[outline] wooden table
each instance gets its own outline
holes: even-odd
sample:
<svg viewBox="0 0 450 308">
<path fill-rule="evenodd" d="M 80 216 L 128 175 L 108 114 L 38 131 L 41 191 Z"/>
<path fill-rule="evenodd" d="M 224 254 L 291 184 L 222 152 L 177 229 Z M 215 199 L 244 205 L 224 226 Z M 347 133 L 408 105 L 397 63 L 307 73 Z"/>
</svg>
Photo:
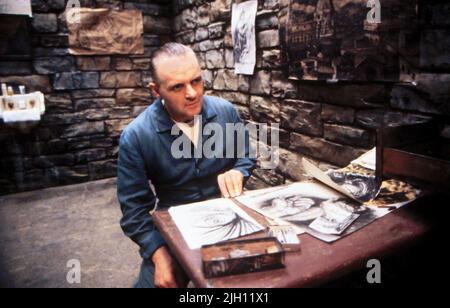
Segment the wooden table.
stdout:
<svg viewBox="0 0 450 308">
<path fill-rule="evenodd" d="M 366 268 L 367 261 L 374 258 L 379 259 L 389 256 L 418 242 L 431 231 L 435 223 L 430 217 L 433 210 L 440 201 L 436 201 L 436 197 L 424 197 L 408 205 L 390 213 L 367 226 L 331 244 L 323 242 L 307 234 L 300 235 L 301 245 L 301 251 L 286 253 L 285 268 L 273 270 L 209 279 L 205 278 L 202 272 L 200 249 L 190 250 L 184 240 L 167 211 L 157 211 L 153 215 L 156 224 L 171 250 L 196 287 L 222 287 L 239 288 L 243 287 L 260 288 L 308 287 L 319 286 L 344 276 L 356 270 Z M 252 210 L 245 208 L 247 212 L 259 222 L 266 225 L 264 218 Z M 260 237 L 266 233 L 257 233 L 250 237 Z"/>
</svg>

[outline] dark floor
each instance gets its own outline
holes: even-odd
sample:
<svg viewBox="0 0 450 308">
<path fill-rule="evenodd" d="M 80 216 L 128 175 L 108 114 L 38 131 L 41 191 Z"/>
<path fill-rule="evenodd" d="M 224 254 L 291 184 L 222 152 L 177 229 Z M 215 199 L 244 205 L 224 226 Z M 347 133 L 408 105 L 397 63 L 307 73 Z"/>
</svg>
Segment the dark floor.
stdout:
<svg viewBox="0 0 450 308">
<path fill-rule="evenodd" d="M 128 287 L 132 286 L 138 274 L 140 262 L 138 247 L 122 234 L 119 224 L 121 214 L 116 195 L 116 179 L 110 179 L 65 187 L 48 189 L 0 197 L 0 286 L 5 287 Z M 68 272 L 67 262 L 72 259 L 80 260 L 81 267 L 81 284 L 70 285 L 65 278 Z"/>
</svg>

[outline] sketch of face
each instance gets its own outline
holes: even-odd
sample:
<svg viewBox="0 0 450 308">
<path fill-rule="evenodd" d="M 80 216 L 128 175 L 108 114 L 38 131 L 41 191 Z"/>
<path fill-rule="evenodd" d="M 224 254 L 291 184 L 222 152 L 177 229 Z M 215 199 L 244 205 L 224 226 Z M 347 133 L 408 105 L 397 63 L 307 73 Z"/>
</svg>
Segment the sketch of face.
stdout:
<svg viewBox="0 0 450 308">
<path fill-rule="evenodd" d="M 219 208 L 214 210 L 198 214 L 198 218 L 193 226 L 201 230 L 202 230 L 202 236 L 205 241 L 221 241 L 242 236 L 246 234 L 252 233 L 258 229 L 256 225 L 240 216 L 230 208 Z"/>
<path fill-rule="evenodd" d="M 207 228 L 212 227 L 223 226 L 232 223 L 236 218 L 236 214 L 232 211 L 217 211 L 215 212 L 209 213 L 209 214 L 205 216 L 200 220 L 199 220 L 197 225 L 201 227 Z"/>
<path fill-rule="evenodd" d="M 324 210 L 325 214 L 329 209 L 332 210 L 336 210 L 336 209 L 344 211 L 348 213 L 355 213 L 359 214 L 365 211 L 367 209 L 366 208 L 355 203 L 353 203 L 347 199 L 339 198 L 334 198 L 332 199 L 326 200 L 322 202 L 320 206 Z"/>
<path fill-rule="evenodd" d="M 375 177 L 366 176 L 357 174 L 331 171 L 327 173 L 333 181 L 341 186 L 349 192 L 356 198 L 362 201 L 368 201 L 375 197 L 378 191 Z"/>
<path fill-rule="evenodd" d="M 282 197 L 273 199 L 268 209 L 264 209 L 274 216 L 291 221 L 291 220 L 300 221 L 310 220 L 319 217 L 322 213 L 322 209 L 317 206 L 317 201 L 312 198 L 296 195 L 294 196 L 286 197 L 282 198 Z"/>
</svg>

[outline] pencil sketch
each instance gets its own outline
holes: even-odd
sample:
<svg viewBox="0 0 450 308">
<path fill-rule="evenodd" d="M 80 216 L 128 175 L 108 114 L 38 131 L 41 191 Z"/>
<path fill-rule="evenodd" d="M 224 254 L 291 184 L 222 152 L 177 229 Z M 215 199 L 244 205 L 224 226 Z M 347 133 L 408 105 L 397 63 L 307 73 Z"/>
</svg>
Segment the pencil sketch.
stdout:
<svg viewBox="0 0 450 308">
<path fill-rule="evenodd" d="M 227 199 L 216 199 L 199 203 L 181 206 L 172 207 L 169 212 L 186 241 L 191 249 L 197 249 L 204 245 L 213 244 L 227 240 L 236 238 L 257 232 L 265 229 L 231 201 Z"/>
<path fill-rule="evenodd" d="M 105 9 L 93 9 L 84 8 L 77 9 L 80 15 L 81 22 L 67 20 L 69 35 L 70 54 L 81 55 L 125 54 L 141 54 L 144 52 L 143 35 L 143 19 L 141 11 L 127 10 L 120 11 Z"/>
<path fill-rule="evenodd" d="M 257 0 L 251 0 L 253 1 L 248 1 L 238 4 L 233 4 L 231 27 L 232 27 L 232 37 L 234 48 L 234 53 L 233 51 L 235 66 L 235 74 L 243 74 L 252 75 L 256 61 L 256 52 L 255 29 L 255 22 L 257 7 Z"/>
<path fill-rule="evenodd" d="M 282 219 L 302 229 L 309 234 L 327 242 L 332 242 L 361 228 L 390 212 L 390 210 L 373 207 L 367 207 L 330 189 L 322 184 L 305 182 L 303 183 L 296 183 L 279 190 L 259 196 L 242 197 L 238 198 L 240 202 L 262 214 L 274 219 Z"/>
<path fill-rule="evenodd" d="M 324 172 L 307 159 L 303 158 L 302 163 L 306 172 L 311 176 L 317 179 L 323 183 L 349 197 L 361 203 L 367 202 L 375 198 L 378 194 L 380 190 L 380 186 L 376 180 L 375 173 L 369 169 L 366 173 L 358 169 L 366 169 L 351 163 L 348 167 L 336 170 L 331 170 Z"/>
<path fill-rule="evenodd" d="M 355 205 L 356 206 L 349 205 L 345 199 L 331 199 L 322 202 L 320 206 L 324 213 L 310 224 L 309 227 L 321 233 L 328 234 L 334 234 L 338 235 L 344 232 L 356 219 L 360 217 L 359 213 L 363 212 L 363 207 Z"/>
<path fill-rule="evenodd" d="M 362 200 L 365 205 L 396 208 L 412 201 L 421 196 L 423 192 L 409 184 L 399 180 L 391 179 L 385 180 L 382 182 L 380 187 L 378 187 L 378 183 L 375 183 L 375 148 L 355 160 L 346 167 L 336 170 L 329 171 L 328 174 L 332 180 L 338 183 L 344 183 L 347 181 L 351 182 L 352 181 L 350 177 L 362 179 L 366 186 L 370 185 L 374 188 L 378 189 L 373 191 L 378 193 L 371 199 L 363 197 L 360 199 L 370 199 L 366 201 Z M 347 187 L 349 191 L 356 190 L 358 189 L 356 188 Z"/>
<path fill-rule="evenodd" d="M 213 241 L 215 242 L 239 237 L 258 231 L 258 226 L 238 214 L 229 207 L 219 207 L 206 210 L 202 209 L 193 211 L 195 216 L 199 217 L 199 220 L 193 226 L 201 230 L 202 240 L 208 242 Z"/>
<path fill-rule="evenodd" d="M 375 198 L 379 191 L 379 187 L 377 183 L 375 175 L 371 176 L 356 173 L 348 172 L 344 172 L 337 170 L 329 170 L 326 174 L 336 183 L 352 194 L 354 198 L 362 202 L 366 202 L 371 200 Z"/>
</svg>

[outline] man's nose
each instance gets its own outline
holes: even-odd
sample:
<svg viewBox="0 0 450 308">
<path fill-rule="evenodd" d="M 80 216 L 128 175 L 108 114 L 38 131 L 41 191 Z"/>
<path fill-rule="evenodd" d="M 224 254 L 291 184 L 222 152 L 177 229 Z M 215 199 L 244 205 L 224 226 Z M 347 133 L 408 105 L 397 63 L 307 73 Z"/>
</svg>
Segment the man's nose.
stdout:
<svg viewBox="0 0 450 308">
<path fill-rule="evenodd" d="M 186 99 L 187 99 L 191 100 L 196 98 L 196 95 L 197 93 L 193 87 L 189 84 L 188 86 L 187 84 L 186 93 Z"/>
</svg>

